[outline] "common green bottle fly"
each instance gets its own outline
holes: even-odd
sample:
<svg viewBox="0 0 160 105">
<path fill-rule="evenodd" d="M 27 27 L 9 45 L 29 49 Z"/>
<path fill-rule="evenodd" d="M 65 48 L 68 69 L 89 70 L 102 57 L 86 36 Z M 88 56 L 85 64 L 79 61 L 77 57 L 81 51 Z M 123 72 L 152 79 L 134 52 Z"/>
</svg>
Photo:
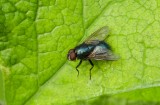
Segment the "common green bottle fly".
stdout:
<svg viewBox="0 0 160 105">
<path fill-rule="evenodd" d="M 119 58 L 119 56 L 115 55 L 112 51 L 110 45 L 104 41 L 105 39 L 109 34 L 109 28 L 106 26 L 105 26 L 101 28 L 96 31 L 92 34 L 81 44 L 72 49 L 70 49 L 67 56 L 68 60 L 75 61 L 73 60 L 80 59 L 80 61 L 78 65 L 77 64 L 76 69 L 78 73 L 79 76 L 79 72 L 78 68 L 81 64 L 83 60 L 88 60 L 91 65 L 90 72 L 90 80 L 91 78 L 91 71 L 94 66 L 94 63 L 93 65 L 92 60 L 118 60 Z"/>
</svg>

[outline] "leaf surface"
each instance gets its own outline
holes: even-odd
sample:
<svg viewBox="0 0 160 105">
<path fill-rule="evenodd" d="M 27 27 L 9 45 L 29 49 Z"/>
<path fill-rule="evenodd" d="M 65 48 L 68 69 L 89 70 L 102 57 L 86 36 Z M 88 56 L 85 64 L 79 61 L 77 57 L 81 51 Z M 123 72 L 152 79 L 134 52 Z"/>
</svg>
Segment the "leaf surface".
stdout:
<svg viewBox="0 0 160 105">
<path fill-rule="evenodd" d="M 60 0 L 16 0 L 10 1 L 2 0 L 0 3 L 0 78 L 1 85 L 0 90 L 0 103 L 10 105 L 49 105 L 53 104 L 57 105 L 74 103 L 80 100 L 88 101 L 93 98 L 106 95 L 114 99 L 116 96 L 124 99 L 132 93 L 135 94 L 131 98 L 135 103 L 141 101 L 152 101 L 156 103 L 160 101 L 158 98 L 152 97 L 154 92 L 155 96 L 159 97 L 158 92 L 160 91 L 159 87 L 160 73 L 160 54 L 159 56 L 160 48 L 159 49 L 160 41 L 159 42 L 160 34 L 160 0 L 146 0 L 142 1 L 138 0 L 133 1 L 121 0 L 76 0 L 72 1 Z M 107 25 L 110 29 L 110 35 L 106 40 L 112 47 L 113 51 L 122 58 L 117 61 L 92 61 L 95 65 L 92 71 L 92 80 L 89 79 L 89 72 L 90 66 L 89 62 L 83 62 L 79 68 L 80 74 L 78 78 L 75 68 L 79 61 L 74 62 L 68 61 L 66 57 L 68 50 L 83 42 L 89 35 L 101 27 L 106 26 Z M 140 94 L 149 88 L 151 93 L 147 93 L 140 98 Z M 97 100 L 93 101 L 92 105 Z"/>
</svg>

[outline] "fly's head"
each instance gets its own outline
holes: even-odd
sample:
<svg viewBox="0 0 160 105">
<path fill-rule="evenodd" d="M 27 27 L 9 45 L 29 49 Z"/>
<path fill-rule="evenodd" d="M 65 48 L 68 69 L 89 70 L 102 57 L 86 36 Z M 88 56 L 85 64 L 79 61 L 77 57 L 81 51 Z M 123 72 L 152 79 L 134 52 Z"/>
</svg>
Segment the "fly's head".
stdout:
<svg viewBox="0 0 160 105">
<path fill-rule="evenodd" d="M 75 61 L 77 56 L 74 49 L 70 49 L 67 55 L 68 60 L 74 61 L 74 59 Z"/>
</svg>

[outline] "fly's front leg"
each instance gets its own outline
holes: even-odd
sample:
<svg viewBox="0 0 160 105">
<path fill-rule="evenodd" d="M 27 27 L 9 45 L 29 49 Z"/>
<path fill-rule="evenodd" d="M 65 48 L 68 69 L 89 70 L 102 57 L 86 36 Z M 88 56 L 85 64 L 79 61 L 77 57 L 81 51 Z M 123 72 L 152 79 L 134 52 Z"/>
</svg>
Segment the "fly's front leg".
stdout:
<svg viewBox="0 0 160 105">
<path fill-rule="evenodd" d="M 90 69 L 90 81 L 91 79 L 91 71 L 94 66 L 94 65 L 90 59 L 89 60 L 89 61 L 92 66 Z"/>
<path fill-rule="evenodd" d="M 81 59 L 79 63 L 76 67 L 77 73 L 78 71 L 77 78 L 79 76 L 79 72 L 78 67 L 81 65 L 82 61 Z"/>
</svg>

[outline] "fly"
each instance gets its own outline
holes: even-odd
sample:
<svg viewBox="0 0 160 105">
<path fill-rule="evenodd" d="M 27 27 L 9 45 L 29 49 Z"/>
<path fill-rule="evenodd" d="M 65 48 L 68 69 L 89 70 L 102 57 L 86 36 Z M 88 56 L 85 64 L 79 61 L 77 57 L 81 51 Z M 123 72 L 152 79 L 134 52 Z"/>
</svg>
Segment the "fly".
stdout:
<svg viewBox="0 0 160 105">
<path fill-rule="evenodd" d="M 78 65 L 77 64 L 76 69 L 78 73 L 77 77 L 79 75 L 79 71 L 78 68 L 81 64 L 83 60 L 88 60 L 92 67 L 90 69 L 90 80 L 91 78 L 91 71 L 94 66 L 94 65 L 91 60 L 117 60 L 120 58 L 117 55 L 113 54 L 112 50 L 111 52 L 111 47 L 105 42 L 104 41 L 107 36 L 108 36 L 109 32 L 109 30 L 107 26 L 105 26 L 96 31 L 92 34 L 81 44 L 77 46 L 73 49 L 70 49 L 67 56 L 68 60 L 75 61 L 73 60 L 80 59 L 80 61 Z"/>
</svg>

